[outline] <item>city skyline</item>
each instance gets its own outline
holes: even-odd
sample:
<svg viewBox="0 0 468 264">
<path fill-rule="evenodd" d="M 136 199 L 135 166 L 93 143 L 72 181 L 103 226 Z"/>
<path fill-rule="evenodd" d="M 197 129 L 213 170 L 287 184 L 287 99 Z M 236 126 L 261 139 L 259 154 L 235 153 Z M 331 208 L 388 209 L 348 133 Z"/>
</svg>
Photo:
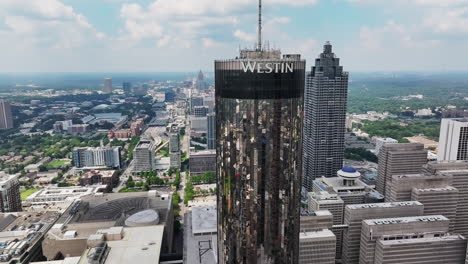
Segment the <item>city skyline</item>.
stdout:
<svg viewBox="0 0 468 264">
<path fill-rule="evenodd" d="M 256 9 L 254 0 L 230 1 L 219 1 L 209 0 L 197 1 L 185 0 L 176 5 L 166 0 L 146 1 L 117 0 L 97 1 L 47 0 L 46 8 L 25 1 L 4 0 L 0 5 L 0 36 L 11 41 L 0 44 L 0 48 L 9 51 L 0 65 L 0 72 L 65 72 L 184 71 L 197 69 L 210 70 L 213 60 L 227 56 L 234 57 L 238 47 L 250 47 L 256 36 Z M 332 1 L 316 0 L 302 0 L 290 2 L 282 0 L 266 0 L 264 38 L 274 40 L 270 46 L 282 47 L 284 53 L 297 52 L 309 60 L 319 54 L 321 44 L 328 40 L 338 45 L 336 51 L 341 56 L 349 71 L 391 71 L 395 70 L 426 71 L 468 70 L 466 63 L 468 53 L 458 52 L 456 56 L 445 56 L 446 50 L 464 51 L 468 40 L 460 35 L 467 32 L 466 22 L 467 2 L 463 0 L 430 0 L 394 1 L 336 0 Z M 402 57 L 413 57 L 405 64 L 400 63 Z M 19 45 L 7 45 L 13 42 Z M 330 18 L 331 13 L 336 15 Z"/>
</svg>

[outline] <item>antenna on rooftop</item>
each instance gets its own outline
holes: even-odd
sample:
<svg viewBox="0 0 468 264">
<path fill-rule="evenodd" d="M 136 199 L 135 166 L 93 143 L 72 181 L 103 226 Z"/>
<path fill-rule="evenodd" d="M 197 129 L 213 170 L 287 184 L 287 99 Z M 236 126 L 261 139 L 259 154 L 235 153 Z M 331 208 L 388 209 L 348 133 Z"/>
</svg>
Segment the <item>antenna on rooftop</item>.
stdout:
<svg viewBox="0 0 468 264">
<path fill-rule="evenodd" d="M 261 51 L 262 49 L 262 0 L 259 0 L 259 14 L 258 19 L 259 17 L 258 24 L 258 34 L 257 47 L 257 51 Z"/>
</svg>

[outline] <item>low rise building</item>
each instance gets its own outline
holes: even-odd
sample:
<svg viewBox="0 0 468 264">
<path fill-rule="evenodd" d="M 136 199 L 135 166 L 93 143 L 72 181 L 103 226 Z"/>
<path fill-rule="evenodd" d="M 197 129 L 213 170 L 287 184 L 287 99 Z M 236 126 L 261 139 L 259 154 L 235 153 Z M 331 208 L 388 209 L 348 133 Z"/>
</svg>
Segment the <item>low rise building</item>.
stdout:
<svg viewBox="0 0 468 264">
<path fill-rule="evenodd" d="M 106 185 L 108 190 L 113 188 L 114 185 L 118 183 L 119 177 L 118 179 L 118 175 L 115 170 L 99 171 L 101 170 L 90 170 L 92 171 L 86 172 L 81 176 L 80 181 L 80 185 L 82 186 L 97 185 Z"/>
<path fill-rule="evenodd" d="M 190 154 L 189 162 L 190 172 L 193 175 L 201 175 L 207 172 L 211 172 L 216 171 L 216 151 L 214 150 L 205 150 L 207 151 L 202 151 L 191 153 Z"/>
</svg>

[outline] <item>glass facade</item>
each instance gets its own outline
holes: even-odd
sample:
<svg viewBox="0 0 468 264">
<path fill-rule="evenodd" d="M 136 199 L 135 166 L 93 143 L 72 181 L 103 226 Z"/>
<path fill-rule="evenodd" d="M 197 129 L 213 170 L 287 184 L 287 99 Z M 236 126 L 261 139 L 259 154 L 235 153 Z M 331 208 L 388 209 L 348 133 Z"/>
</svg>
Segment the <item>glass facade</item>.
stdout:
<svg viewBox="0 0 468 264">
<path fill-rule="evenodd" d="M 275 263 L 282 264 L 298 262 L 299 238 L 300 193 L 302 170 L 302 139 L 303 95 L 305 80 L 305 61 L 300 60 L 299 56 L 279 58 L 271 59 L 238 59 L 215 62 L 217 166 L 218 184 L 217 190 L 218 222 L 218 263 Z M 246 62 L 257 63 L 257 67 L 247 71 L 245 66 Z M 293 69 L 285 70 L 284 63 Z"/>
</svg>

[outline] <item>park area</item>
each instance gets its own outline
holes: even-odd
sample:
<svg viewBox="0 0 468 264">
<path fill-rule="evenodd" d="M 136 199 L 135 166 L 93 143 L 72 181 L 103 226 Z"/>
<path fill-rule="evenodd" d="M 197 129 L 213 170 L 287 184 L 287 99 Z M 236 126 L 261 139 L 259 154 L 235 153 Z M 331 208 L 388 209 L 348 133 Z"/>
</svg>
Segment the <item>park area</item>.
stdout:
<svg viewBox="0 0 468 264">
<path fill-rule="evenodd" d="M 24 201 L 26 200 L 26 198 L 38 191 L 41 189 L 25 189 L 20 191 L 21 195 L 21 200 Z"/>
</svg>

